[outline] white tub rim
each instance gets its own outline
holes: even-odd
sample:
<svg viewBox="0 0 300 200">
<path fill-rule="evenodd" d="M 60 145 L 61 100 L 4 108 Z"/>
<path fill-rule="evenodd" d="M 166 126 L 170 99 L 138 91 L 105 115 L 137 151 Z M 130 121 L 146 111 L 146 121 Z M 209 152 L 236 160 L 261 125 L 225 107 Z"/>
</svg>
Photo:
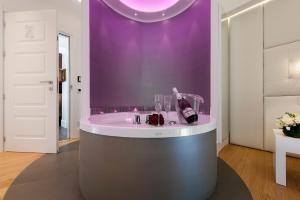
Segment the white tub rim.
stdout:
<svg viewBox="0 0 300 200">
<path fill-rule="evenodd" d="M 125 138 L 169 138 L 184 137 L 201 134 L 207 133 L 212 131 L 217 128 L 216 119 L 208 115 L 199 115 L 199 124 L 190 126 L 185 125 L 177 124 L 173 126 L 165 126 L 157 127 L 144 124 L 142 125 L 136 125 L 132 123 L 115 124 L 107 123 L 93 123 L 90 118 L 104 117 L 108 117 L 114 115 L 122 115 L 131 114 L 134 116 L 135 113 L 111 113 L 107 114 L 99 115 L 94 115 L 80 121 L 80 129 L 84 131 L 92 134 L 96 134 L 106 136 Z"/>
</svg>

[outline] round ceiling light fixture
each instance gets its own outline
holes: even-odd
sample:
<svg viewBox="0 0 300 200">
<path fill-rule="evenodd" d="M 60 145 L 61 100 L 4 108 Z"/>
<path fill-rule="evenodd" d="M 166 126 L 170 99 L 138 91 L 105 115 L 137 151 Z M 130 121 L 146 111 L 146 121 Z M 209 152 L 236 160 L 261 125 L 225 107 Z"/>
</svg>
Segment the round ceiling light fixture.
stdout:
<svg viewBox="0 0 300 200">
<path fill-rule="evenodd" d="M 165 10 L 173 6 L 181 0 L 121 0 L 119 1 L 131 8 L 138 11 L 151 13 L 152 12 L 157 12 Z"/>
<path fill-rule="evenodd" d="M 173 17 L 183 12 L 189 8 L 196 0 L 101 0 L 106 4 L 115 11 L 124 16 L 131 19 L 136 21 L 148 23 L 162 21 Z"/>
</svg>

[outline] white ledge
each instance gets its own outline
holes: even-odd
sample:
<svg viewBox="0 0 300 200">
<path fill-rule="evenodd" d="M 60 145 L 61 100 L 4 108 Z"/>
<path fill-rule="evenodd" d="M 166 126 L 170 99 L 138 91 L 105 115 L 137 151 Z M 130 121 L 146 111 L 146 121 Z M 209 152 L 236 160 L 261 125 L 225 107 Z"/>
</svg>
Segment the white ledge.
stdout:
<svg viewBox="0 0 300 200">
<path fill-rule="evenodd" d="M 200 115 L 199 120 L 197 125 L 185 125 L 179 124 L 176 113 L 172 111 L 169 115 L 170 120 L 178 121 L 176 125 L 166 125 L 159 127 L 148 125 L 143 122 L 145 122 L 146 114 L 141 114 L 141 121 L 143 124 L 139 125 L 133 124 L 132 120 L 136 113 L 114 113 L 99 115 L 94 115 L 86 119 L 81 120 L 80 125 L 80 129 L 86 132 L 99 135 L 116 137 L 131 138 L 166 138 L 183 137 L 201 134 L 210 132 L 216 129 L 216 121 L 213 117 L 206 115 Z"/>
</svg>

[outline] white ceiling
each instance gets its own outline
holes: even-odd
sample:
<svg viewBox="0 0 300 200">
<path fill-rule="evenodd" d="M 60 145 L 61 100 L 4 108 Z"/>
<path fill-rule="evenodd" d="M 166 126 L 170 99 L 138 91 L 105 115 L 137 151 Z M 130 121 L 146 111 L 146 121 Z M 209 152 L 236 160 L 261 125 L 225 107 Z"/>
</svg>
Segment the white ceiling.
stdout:
<svg viewBox="0 0 300 200">
<path fill-rule="evenodd" d="M 227 13 L 247 3 L 252 1 L 254 0 L 221 0 L 222 7 L 223 11 L 223 14 Z"/>
</svg>

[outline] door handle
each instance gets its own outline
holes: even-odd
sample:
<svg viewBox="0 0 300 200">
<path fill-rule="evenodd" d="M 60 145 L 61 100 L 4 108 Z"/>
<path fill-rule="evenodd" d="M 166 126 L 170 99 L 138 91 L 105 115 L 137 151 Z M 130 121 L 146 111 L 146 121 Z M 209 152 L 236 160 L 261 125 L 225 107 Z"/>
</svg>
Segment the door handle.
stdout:
<svg viewBox="0 0 300 200">
<path fill-rule="evenodd" d="M 41 84 L 48 84 L 53 85 L 53 81 L 40 81 Z"/>
</svg>

